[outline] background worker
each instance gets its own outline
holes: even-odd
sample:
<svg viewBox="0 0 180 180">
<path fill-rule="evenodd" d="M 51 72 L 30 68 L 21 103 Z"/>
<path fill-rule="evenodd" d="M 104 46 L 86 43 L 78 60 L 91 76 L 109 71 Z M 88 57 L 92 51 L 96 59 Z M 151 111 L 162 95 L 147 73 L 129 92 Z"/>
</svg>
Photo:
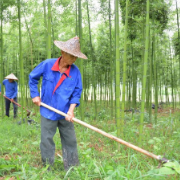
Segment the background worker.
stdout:
<svg viewBox="0 0 180 180">
<path fill-rule="evenodd" d="M 10 75 L 6 76 L 4 80 L 3 79 L 3 84 L 5 87 L 5 95 L 7 98 L 5 98 L 6 115 L 7 116 L 9 117 L 9 113 L 10 107 L 11 102 L 17 102 L 17 94 L 18 90 L 17 83 L 18 82 L 14 81 L 19 79 L 12 73 Z M 18 117 L 17 116 L 17 105 L 13 103 L 14 113 L 14 118 Z M 8 97 L 10 99 L 7 99 Z"/>
</svg>

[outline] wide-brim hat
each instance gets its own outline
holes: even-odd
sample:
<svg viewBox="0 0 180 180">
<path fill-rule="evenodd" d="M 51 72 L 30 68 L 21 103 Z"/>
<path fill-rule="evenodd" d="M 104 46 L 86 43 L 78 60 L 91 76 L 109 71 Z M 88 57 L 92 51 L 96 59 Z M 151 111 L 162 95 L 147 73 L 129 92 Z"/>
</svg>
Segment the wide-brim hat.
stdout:
<svg viewBox="0 0 180 180">
<path fill-rule="evenodd" d="M 12 73 L 10 74 L 9 75 L 5 77 L 5 79 L 9 79 L 18 80 L 18 78 Z"/>
<path fill-rule="evenodd" d="M 69 41 L 62 42 L 64 41 L 59 41 L 55 40 L 54 43 L 57 47 L 63 51 L 76 57 L 78 57 L 84 59 L 88 59 L 86 55 L 85 55 L 81 52 L 80 47 L 79 39 L 77 36 L 73 38 L 68 40 Z"/>
</svg>

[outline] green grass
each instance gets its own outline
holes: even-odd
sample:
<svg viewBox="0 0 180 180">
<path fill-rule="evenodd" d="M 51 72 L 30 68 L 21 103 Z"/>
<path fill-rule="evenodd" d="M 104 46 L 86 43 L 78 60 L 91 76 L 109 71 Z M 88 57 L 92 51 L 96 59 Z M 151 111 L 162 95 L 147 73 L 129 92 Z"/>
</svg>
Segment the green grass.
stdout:
<svg viewBox="0 0 180 180">
<path fill-rule="evenodd" d="M 42 179 L 47 180 L 59 180 L 63 179 L 76 180 L 102 180 L 153 180 L 175 180 L 180 178 L 178 166 L 175 166 L 175 170 L 165 167 L 162 168 L 158 161 L 150 158 L 123 145 L 122 145 L 78 124 L 75 124 L 76 133 L 78 144 L 78 148 L 80 163 L 80 165 L 71 169 L 67 172 L 64 171 L 62 158 L 61 145 L 58 132 L 56 134 L 54 138 L 56 145 L 55 163 L 51 171 L 49 172 L 42 166 L 39 146 L 40 140 L 40 115 L 38 114 L 30 117 L 36 121 L 36 124 L 28 125 L 27 123 L 17 124 L 18 119 L 16 120 L 4 117 L 0 119 L 0 176 L 7 180 L 14 176 L 14 179 L 25 180 L 38 180 Z M 143 143 L 142 148 L 157 155 L 162 155 L 176 163 L 180 158 L 179 151 L 180 153 L 180 122 L 179 117 L 180 113 L 178 111 L 173 113 L 167 111 L 158 115 L 158 123 L 155 125 L 149 124 L 148 119 L 148 113 L 145 120 L 143 135 Z M 116 135 L 116 124 L 114 119 L 109 116 L 111 110 L 108 108 L 101 109 L 102 105 L 98 107 L 98 120 L 93 120 L 91 104 L 87 104 L 85 108 L 85 119 L 84 121 L 100 129 L 113 135 Z M 124 129 L 124 140 L 138 146 L 138 138 L 139 134 L 138 130 L 138 126 L 140 114 L 136 113 L 132 118 L 132 113 L 126 113 Z M 79 118 L 77 112 L 77 118 Z"/>
</svg>

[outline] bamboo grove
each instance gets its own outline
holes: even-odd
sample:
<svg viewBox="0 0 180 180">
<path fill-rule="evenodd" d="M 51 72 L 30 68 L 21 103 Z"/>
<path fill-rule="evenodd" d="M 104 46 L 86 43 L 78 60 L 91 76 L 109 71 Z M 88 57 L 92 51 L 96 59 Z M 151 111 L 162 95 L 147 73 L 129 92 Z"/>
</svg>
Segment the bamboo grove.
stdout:
<svg viewBox="0 0 180 180">
<path fill-rule="evenodd" d="M 80 37 L 81 47 L 83 51 L 88 56 L 88 60 L 78 59 L 77 64 L 82 74 L 83 84 L 83 94 L 79 111 L 82 121 L 85 117 L 85 112 L 84 105 L 88 102 L 92 102 L 92 109 L 93 119 L 98 120 L 98 112 L 97 103 L 102 107 L 107 107 L 111 108 L 110 119 L 115 119 L 117 123 L 117 136 L 123 136 L 124 117 L 126 110 L 131 110 L 132 114 L 139 109 L 141 114 L 139 129 L 140 135 L 139 141 L 141 144 L 144 118 L 145 113 L 148 114 L 151 123 L 157 123 L 158 107 L 160 103 L 171 103 L 174 109 L 179 105 L 180 93 L 179 89 L 180 65 L 180 46 L 179 13 L 178 0 L 174 0 L 166 2 L 165 0 L 141 0 L 137 1 L 129 0 L 37 0 L 0 0 L 1 12 L 1 34 L 0 38 L 1 44 L 0 69 L 0 82 L 8 74 L 12 72 L 19 78 L 18 86 L 19 90 L 19 101 L 24 106 L 32 107 L 28 86 L 28 75 L 33 68 L 40 62 L 51 57 L 58 57 L 60 52 L 53 45 L 53 40 L 67 40 L 77 35 Z M 152 104 L 155 105 L 154 119 L 152 119 Z M 2 96 L 0 97 L 2 109 L 4 105 Z"/>
</svg>

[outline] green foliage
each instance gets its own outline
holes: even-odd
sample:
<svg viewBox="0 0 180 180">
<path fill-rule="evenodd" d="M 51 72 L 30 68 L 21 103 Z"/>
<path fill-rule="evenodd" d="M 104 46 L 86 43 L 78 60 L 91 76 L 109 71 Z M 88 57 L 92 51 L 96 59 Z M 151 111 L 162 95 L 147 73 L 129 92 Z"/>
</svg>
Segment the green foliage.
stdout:
<svg viewBox="0 0 180 180">
<path fill-rule="evenodd" d="M 179 55 L 180 57 L 180 43 L 179 45 L 180 41 L 179 37 L 180 38 L 179 36 L 178 38 L 178 32 L 176 32 L 175 34 L 174 32 L 173 39 L 173 44 L 175 51 L 175 55 L 178 56 Z"/>
<path fill-rule="evenodd" d="M 120 150 L 116 143 L 92 131 L 80 126 L 76 125 L 80 158 L 81 162 L 80 166 L 71 169 L 64 173 L 61 152 L 58 152 L 52 172 L 46 172 L 47 168 L 42 168 L 39 150 L 40 132 L 40 127 L 38 109 L 32 109 L 32 114 L 36 113 L 36 116 L 31 116 L 38 122 L 30 126 L 25 123 L 18 125 L 16 121 L 5 117 L 0 119 L 0 143 L 1 175 L 8 177 L 14 176 L 18 179 L 107 179 L 120 179 L 167 180 L 167 174 L 173 174 L 173 176 L 168 176 L 169 179 L 178 179 L 179 166 L 174 165 L 170 167 L 164 166 L 156 171 L 157 164 L 154 160 L 148 159 L 142 155 L 120 145 Z M 89 38 L 89 26 L 87 18 L 87 1 L 82 0 L 82 22 L 83 44 L 82 51 L 88 56 L 88 60 L 83 61 L 84 67 L 83 76 L 86 94 L 85 111 L 85 116 L 84 121 L 117 136 L 117 130 L 115 117 L 110 115 L 116 109 L 110 105 L 109 87 L 113 86 L 113 95 L 115 92 L 115 49 L 115 35 L 113 6 L 109 9 L 109 0 L 92 1 L 88 1 L 91 29 L 93 51 L 91 56 L 91 46 Z M 168 102 L 173 89 L 175 98 L 179 95 L 179 63 L 178 58 L 173 57 L 170 36 L 164 31 L 167 27 L 167 20 L 170 24 L 174 19 L 168 18 L 173 12 L 168 8 L 171 7 L 162 0 L 154 1 L 150 4 L 150 39 L 149 55 L 147 64 L 149 68 L 149 61 L 153 52 L 157 55 L 155 61 L 158 65 L 158 70 L 157 74 L 159 83 L 158 90 L 161 94 L 159 98 L 166 97 Z M 143 148 L 158 154 L 163 154 L 170 159 L 179 159 L 179 152 L 180 130 L 179 117 L 171 117 L 167 111 L 167 117 L 159 118 L 156 125 L 154 123 L 154 115 L 151 120 L 147 112 L 135 112 L 130 114 L 126 113 L 124 131 L 125 140 L 134 144 L 138 144 L 137 140 L 139 136 L 139 125 L 140 113 L 144 113 L 143 136 Z M 128 28 L 129 39 L 124 43 L 124 37 L 125 31 L 123 23 L 120 22 L 119 44 L 120 62 L 121 67 L 119 72 L 120 76 L 119 81 L 122 81 L 123 45 L 127 43 L 127 55 L 128 67 L 127 71 L 128 77 L 126 83 L 130 88 L 126 95 L 131 100 L 125 104 L 131 103 L 132 91 L 132 77 L 135 81 L 135 89 L 141 89 L 141 82 L 144 50 L 145 14 L 145 0 L 139 0 L 135 1 L 130 1 L 129 12 L 130 11 Z M 26 89 L 29 97 L 28 80 L 28 76 L 31 70 L 35 67 L 42 61 L 46 59 L 46 48 L 43 3 L 37 0 L 33 1 L 21 0 L 22 26 L 22 41 L 24 70 Z M 17 8 L 15 0 L 3 0 L 3 15 L 1 19 L 3 23 L 3 31 L 1 43 L 3 39 L 3 45 L 1 66 L 4 71 L 2 77 L 13 71 L 20 78 L 19 58 L 18 29 Z M 51 19 L 52 31 L 52 57 L 60 57 L 60 50 L 53 45 L 53 40 L 60 40 L 64 41 L 75 36 L 80 31 L 76 31 L 77 22 L 76 1 L 72 0 L 57 0 L 51 1 L 52 15 Z M 91 84 L 95 84 L 97 99 L 102 101 L 98 104 L 97 113 L 97 118 L 92 108 L 94 100 L 91 100 L 91 104 L 88 106 L 88 99 L 93 91 Z M 124 22 L 125 8 L 125 0 L 120 0 L 122 16 L 122 22 Z M 174 48 L 176 55 L 179 53 L 177 35 L 174 35 Z M 153 29 L 157 35 L 155 41 L 157 48 L 152 50 L 153 39 L 152 34 Z M 54 138 L 58 149 L 60 149 L 59 135 Z M 154 70 L 153 68 L 152 85 L 153 93 L 155 84 L 154 77 Z M 136 99 L 141 101 L 141 94 L 136 93 Z M 32 107 L 32 103 L 27 98 L 28 107 Z M 110 32 L 109 20 L 111 20 L 111 35 Z M 93 83 L 92 73 L 96 79 Z M 112 43 L 110 48 L 110 39 L 111 37 Z M 145 78 L 149 79 L 149 73 Z M 10 159 L 5 159 L 7 155 Z M 118 106 L 118 112 L 121 112 Z M 104 97 L 107 98 L 104 102 Z"/>
<path fill-rule="evenodd" d="M 129 31 L 128 31 L 130 40 L 131 39 L 134 39 L 138 37 L 138 31 L 142 32 L 141 28 L 141 24 L 143 24 L 145 20 L 146 10 L 146 1 L 144 0 L 135 1 L 131 0 L 130 2 L 131 2 L 129 6 L 129 20 L 128 18 L 129 26 Z M 156 1 L 151 1 L 150 4 L 150 11 L 149 13 L 151 21 L 155 20 L 156 28 L 160 29 L 159 33 L 162 33 L 165 28 L 166 28 L 168 20 L 168 16 L 169 8 L 168 4 L 163 0 L 158 0 Z M 120 0 L 120 5 L 122 9 L 123 21 L 124 25 L 125 23 L 125 0 Z"/>
<path fill-rule="evenodd" d="M 12 160 L 8 161 L 2 158 L 0 160 L 0 175 L 1 177 L 8 172 L 13 171 L 11 170 L 18 171 L 18 169 L 15 163 L 15 160 Z"/>
<path fill-rule="evenodd" d="M 162 165 L 164 166 L 158 169 L 155 169 L 148 172 L 161 175 L 176 175 L 177 177 L 177 174 L 180 174 L 180 166 L 178 162 L 176 161 L 172 162 L 168 162 Z"/>
<path fill-rule="evenodd" d="M 171 168 L 177 172 L 179 175 L 180 173 L 180 164 L 176 161 L 174 162 L 169 162 L 163 165 L 165 167 Z"/>
<path fill-rule="evenodd" d="M 16 5 L 16 1 L 12 0 L 0 0 L 0 3 L 2 3 L 2 9 L 5 10 L 6 9 L 10 6 Z"/>
<path fill-rule="evenodd" d="M 85 88 L 90 88 L 89 84 L 92 84 L 92 75 L 93 71 L 96 78 L 94 84 L 98 85 L 102 82 L 105 82 L 111 86 L 114 80 L 114 76 L 110 77 L 112 67 L 115 72 L 115 66 L 114 62 L 115 58 L 115 43 L 114 14 L 111 1 L 111 13 L 109 7 L 109 1 L 103 0 L 94 3 L 88 0 L 91 27 L 91 31 L 93 50 L 93 55 L 91 58 L 91 47 L 89 39 L 89 27 L 87 17 L 87 2 L 83 0 L 82 5 L 83 43 L 82 51 L 88 56 L 88 60 L 83 62 L 86 70 L 83 72 L 84 80 L 88 84 Z M 43 3 L 39 1 L 29 1 L 21 0 L 22 26 L 22 41 L 25 82 L 28 82 L 28 75 L 33 68 L 42 61 L 46 59 L 46 49 L 44 17 Z M 142 71 L 142 62 L 144 46 L 143 37 L 143 30 L 145 14 L 145 1 L 131 1 L 129 8 L 130 15 L 128 20 L 129 24 L 128 33 L 131 33 L 134 38 L 131 38 L 126 42 L 128 45 L 127 53 L 128 69 L 127 68 L 129 84 L 132 76 L 132 56 L 135 69 L 137 75 L 136 80 L 141 79 Z M 16 2 L 8 1 L 2 1 L 6 6 L 3 15 L 3 35 L 3 63 L 4 71 L 3 78 L 8 72 L 13 71 L 18 76 L 20 76 L 20 68 L 18 68 L 18 63 L 19 49 L 17 40 L 18 38 L 18 28 L 17 9 Z M 52 57 L 60 57 L 60 50 L 53 45 L 53 40 L 66 40 L 75 36 L 76 34 L 76 19 L 78 14 L 76 11 L 76 3 L 74 0 L 64 1 L 52 1 L 52 38 L 51 46 L 52 50 Z M 156 23 L 150 22 L 150 31 L 155 28 L 158 32 L 162 32 L 166 26 L 168 18 L 167 19 L 168 5 L 163 1 L 157 1 L 151 2 L 150 18 L 152 19 L 152 14 L 154 13 Z M 156 51 L 160 56 L 162 63 L 159 63 L 159 69 L 163 69 L 165 66 L 169 68 L 168 53 L 166 55 L 169 39 L 165 39 L 164 33 L 159 35 L 162 37 L 157 37 L 158 41 L 161 42 L 158 47 L 163 47 Z M 120 80 L 122 80 L 122 59 L 124 40 L 124 26 L 120 21 L 119 45 L 121 69 Z M 164 74 L 167 80 L 167 85 L 171 86 L 170 68 L 164 70 Z M 122 22 L 124 22 L 125 8 L 125 1 L 120 1 L 122 13 Z M 111 20 L 111 35 L 110 33 L 109 20 Z M 110 36 L 112 40 L 112 44 L 110 48 Z M 176 72 L 178 66 L 174 66 Z M 174 86 L 178 84 L 178 82 L 174 82 Z M 92 61 L 94 62 L 93 67 L 92 66 Z M 163 79 L 165 77 L 158 76 Z"/>
<path fill-rule="evenodd" d="M 104 120 L 108 120 L 110 117 L 107 113 L 105 109 L 103 109 L 99 111 L 98 116 L 99 120 L 103 121 Z"/>
<path fill-rule="evenodd" d="M 154 136 L 152 140 L 151 138 L 148 142 L 148 144 L 153 145 L 154 151 L 154 152 L 158 152 L 162 147 L 162 142 L 160 138 L 155 137 Z"/>
<path fill-rule="evenodd" d="M 156 154 L 162 154 L 167 158 L 173 160 L 168 163 L 164 164 L 159 168 L 157 168 L 158 162 L 150 158 L 148 158 L 142 154 L 115 142 L 93 131 L 81 126 L 82 125 L 75 124 L 78 146 L 80 165 L 76 167 L 71 168 L 66 173 L 64 170 L 62 157 L 61 146 L 59 138 L 59 133 L 55 135 L 54 140 L 56 144 L 56 149 L 55 162 L 52 171 L 48 172 L 46 167 L 42 167 L 41 162 L 39 145 L 40 141 L 40 115 L 30 117 L 35 120 L 36 124 L 28 125 L 27 121 L 18 126 L 17 122 L 20 120 L 14 120 L 10 118 L 6 118 L 0 119 L 0 176 L 7 178 L 14 177 L 17 179 L 28 179 L 32 180 L 37 179 L 87 179 L 102 179 L 107 180 L 122 179 L 138 179 L 149 180 L 153 179 L 158 180 L 166 180 L 167 176 L 171 180 L 178 179 L 179 177 L 180 166 L 176 159 L 179 159 L 179 153 L 180 149 L 179 145 L 180 137 L 180 128 L 179 113 L 175 114 L 169 113 L 167 118 L 159 117 L 157 125 L 148 126 L 150 125 L 148 123 L 144 123 L 143 149 Z M 116 122 L 109 116 L 111 109 L 104 106 L 103 109 L 99 103 L 98 105 L 98 112 L 103 113 L 99 119 L 100 120 L 92 120 L 92 108 L 91 104 L 86 104 L 86 112 L 84 121 L 115 136 L 117 135 Z M 125 123 L 124 132 L 125 135 L 124 140 L 133 144 L 138 145 L 138 115 L 133 121 L 131 113 L 126 113 L 126 117 L 129 118 Z M 134 116 L 138 114 L 140 113 L 135 113 Z"/>
</svg>

